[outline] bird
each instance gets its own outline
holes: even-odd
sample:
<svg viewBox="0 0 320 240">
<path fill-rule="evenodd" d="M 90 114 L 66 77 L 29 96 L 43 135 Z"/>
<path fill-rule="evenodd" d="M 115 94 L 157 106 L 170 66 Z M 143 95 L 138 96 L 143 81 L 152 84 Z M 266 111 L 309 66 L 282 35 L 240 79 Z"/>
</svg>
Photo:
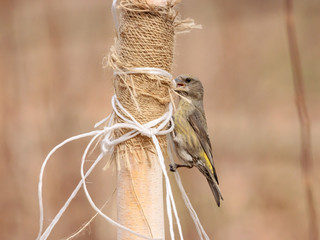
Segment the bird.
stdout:
<svg viewBox="0 0 320 240">
<path fill-rule="evenodd" d="M 174 90 L 180 98 L 174 114 L 173 115 L 174 129 L 171 134 L 172 138 L 178 158 L 183 164 L 170 164 L 170 171 L 175 172 L 178 168 L 183 167 L 191 168 L 195 166 L 206 178 L 207 182 L 208 182 L 218 207 L 220 207 L 220 203 L 223 198 L 219 186 L 219 182 L 213 160 L 212 148 L 208 133 L 207 123 L 204 110 L 203 101 L 204 91 L 203 86 L 200 80 L 189 75 L 179 75 L 175 80 L 176 86 Z"/>
</svg>

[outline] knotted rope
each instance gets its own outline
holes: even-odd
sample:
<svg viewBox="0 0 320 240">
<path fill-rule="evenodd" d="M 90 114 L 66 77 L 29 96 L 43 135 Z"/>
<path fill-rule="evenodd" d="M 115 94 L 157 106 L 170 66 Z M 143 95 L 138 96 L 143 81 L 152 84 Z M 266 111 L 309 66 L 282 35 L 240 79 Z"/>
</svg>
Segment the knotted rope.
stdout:
<svg viewBox="0 0 320 240">
<path fill-rule="evenodd" d="M 182 230 L 174 200 L 170 183 L 166 170 L 163 155 L 158 137 L 165 136 L 173 130 L 174 126 L 172 119 L 173 106 L 172 105 L 172 99 L 168 101 L 163 97 L 170 95 L 171 88 L 174 83 L 171 75 L 167 70 L 169 65 L 162 66 L 162 62 L 159 62 L 159 67 L 142 67 L 129 65 L 124 63 L 125 53 L 128 49 L 123 52 L 121 56 L 118 55 L 119 50 L 112 47 L 108 60 L 109 65 L 114 69 L 116 93 L 112 98 L 113 113 L 106 118 L 96 124 L 95 127 L 99 127 L 104 123 L 108 124 L 102 129 L 89 132 L 72 137 L 64 141 L 52 149 L 46 158 L 41 168 L 38 187 L 38 192 L 40 215 L 40 229 L 37 239 L 43 240 L 48 238 L 52 230 L 82 186 L 89 202 L 96 212 L 109 222 L 119 228 L 145 239 L 152 239 L 136 232 L 118 223 L 103 213 L 95 204 L 88 191 L 85 180 L 97 165 L 108 152 L 114 152 L 116 147 L 125 142 L 130 140 L 136 142 L 135 137 L 140 136 L 148 142 L 150 138 L 152 145 L 156 151 L 161 169 L 164 176 L 166 187 L 166 202 L 170 231 L 171 239 L 175 239 L 173 228 L 173 219 L 172 215 L 174 215 L 177 223 L 180 239 L 183 239 Z M 48 161 L 54 152 L 67 143 L 79 139 L 91 136 L 92 138 L 83 153 L 80 172 L 81 176 L 81 180 L 63 206 L 43 233 L 43 224 L 44 216 L 42 190 L 42 184 L 44 171 Z M 139 89 L 131 79 L 133 74 L 139 74 L 141 84 L 145 84 L 142 80 L 147 78 L 150 82 L 156 80 L 156 84 L 164 85 L 165 87 L 160 92 L 163 96 L 158 97 L 154 94 L 152 89 L 142 93 L 152 98 L 161 105 L 162 111 L 166 110 L 161 116 L 157 116 L 152 120 L 147 121 L 145 117 L 145 108 L 141 108 L 141 99 L 137 100 L 138 95 L 135 91 Z M 101 151 L 98 157 L 85 174 L 83 169 L 87 154 L 93 143 L 102 136 Z M 203 240 L 201 233 L 208 239 L 184 191 L 181 182 L 176 172 L 178 184 L 190 212 L 196 224 L 199 235 Z M 121 7 L 132 10 L 139 11 L 134 6 L 135 1 L 130 0 L 120 2 Z M 170 21 L 176 21 L 172 11 L 172 6 L 168 5 L 166 9 L 170 12 Z M 116 17 L 116 0 L 113 0 L 113 13 Z M 182 28 L 176 22 L 176 29 L 180 28 L 184 30 L 189 27 Z M 118 99 L 119 95 L 122 101 L 127 106 L 123 106 Z M 132 112 L 139 116 L 143 116 L 137 119 L 133 116 Z M 115 20 L 116 28 L 119 29 L 118 20 Z M 134 106 L 128 107 L 133 100 Z M 147 10 L 154 7 L 147 5 Z M 130 10 L 126 14 L 131 15 Z M 167 127 L 169 122 L 171 123 L 169 128 Z M 148 149 L 151 145 L 146 144 Z M 117 31 L 118 36 L 122 34 Z M 160 8 L 160 12 L 165 10 Z M 169 106 L 164 108 L 163 105 Z M 188 25 L 186 21 L 184 25 Z"/>
</svg>

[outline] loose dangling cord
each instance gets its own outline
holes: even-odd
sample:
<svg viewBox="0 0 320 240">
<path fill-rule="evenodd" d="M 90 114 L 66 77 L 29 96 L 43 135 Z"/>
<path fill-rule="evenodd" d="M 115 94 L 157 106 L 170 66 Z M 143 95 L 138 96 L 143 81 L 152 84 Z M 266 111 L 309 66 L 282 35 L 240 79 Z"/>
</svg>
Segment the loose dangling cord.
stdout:
<svg viewBox="0 0 320 240">
<path fill-rule="evenodd" d="M 164 160 L 156 135 L 165 135 L 172 131 L 174 126 L 172 120 L 172 116 L 173 108 L 171 103 L 169 106 L 169 111 L 164 114 L 160 117 L 145 124 L 138 123 L 128 111 L 122 107 L 115 94 L 112 98 L 112 106 L 115 112 L 95 125 L 97 126 L 109 120 L 108 125 L 102 130 L 97 130 L 72 137 L 64 141 L 51 150 L 44 162 L 41 168 L 38 187 L 38 192 L 40 215 L 40 229 L 37 239 L 42 240 L 47 239 L 52 230 L 82 186 L 83 186 L 84 190 L 89 202 L 96 212 L 112 224 L 122 229 L 145 239 L 151 239 L 151 238 L 138 233 L 118 223 L 107 216 L 95 205 L 87 189 L 85 180 L 106 153 L 112 151 L 114 146 L 118 144 L 134 137 L 139 134 L 141 134 L 152 138 L 158 152 L 161 166 L 165 172 Z M 81 180 L 61 209 L 47 228 L 44 233 L 42 233 L 44 216 L 43 208 L 42 185 L 44 171 L 47 163 L 50 158 L 55 151 L 67 143 L 82 138 L 90 136 L 94 136 L 93 137 L 87 146 L 82 157 L 80 174 L 81 172 Z M 102 152 L 100 154 L 86 173 L 85 174 L 83 169 L 85 160 L 89 150 L 95 140 L 102 135 L 104 136 L 101 145 Z M 168 190 L 167 195 L 168 213 L 171 217 L 171 207 L 170 202 L 171 202 L 178 224 L 180 224 L 177 215 L 177 211 L 174 202 L 172 192 L 167 174 L 166 181 Z M 116 139 L 112 139 L 111 134 L 115 129 L 122 129 L 124 128 L 132 130 Z M 126 122 L 120 123 L 113 124 L 115 114 Z M 127 115 L 130 119 L 125 118 L 118 110 L 118 108 Z M 167 125 L 171 120 L 171 127 L 168 129 L 164 129 Z M 178 231 L 182 233 L 181 226 Z M 172 218 L 168 221 L 172 222 Z"/>
</svg>

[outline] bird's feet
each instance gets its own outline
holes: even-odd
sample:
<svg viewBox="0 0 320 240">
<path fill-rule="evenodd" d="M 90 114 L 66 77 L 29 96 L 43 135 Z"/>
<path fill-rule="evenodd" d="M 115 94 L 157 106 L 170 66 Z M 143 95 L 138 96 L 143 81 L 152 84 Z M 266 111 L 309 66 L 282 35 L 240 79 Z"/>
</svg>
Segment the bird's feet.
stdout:
<svg viewBox="0 0 320 240">
<path fill-rule="evenodd" d="M 177 169 L 181 167 L 191 168 L 194 166 L 192 165 L 188 165 L 180 164 L 172 163 L 174 164 L 169 164 L 170 170 L 172 172 L 176 172 Z"/>
<path fill-rule="evenodd" d="M 174 164 L 169 164 L 170 170 L 172 172 L 176 172 L 177 168 L 177 164 L 173 163 Z"/>
</svg>

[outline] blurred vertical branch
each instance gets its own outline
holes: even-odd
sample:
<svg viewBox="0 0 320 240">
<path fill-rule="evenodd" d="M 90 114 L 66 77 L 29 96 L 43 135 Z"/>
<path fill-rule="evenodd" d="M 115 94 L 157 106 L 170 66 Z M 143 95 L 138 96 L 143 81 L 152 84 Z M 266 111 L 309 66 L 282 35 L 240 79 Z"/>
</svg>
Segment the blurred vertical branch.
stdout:
<svg viewBox="0 0 320 240">
<path fill-rule="evenodd" d="M 312 155 L 311 146 L 310 121 L 305 101 L 303 81 L 302 71 L 300 58 L 296 35 L 293 13 L 293 5 L 292 0 L 285 0 L 286 22 L 290 55 L 292 69 L 296 103 L 299 119 L 300 125 L 301 147 L 301 154 L 300 158 L 307 200 L 309 223 L 309 240 L 318 240 L 319 235 L 318 228 L 317 219 L 312 188 Z"/>
</svg>

